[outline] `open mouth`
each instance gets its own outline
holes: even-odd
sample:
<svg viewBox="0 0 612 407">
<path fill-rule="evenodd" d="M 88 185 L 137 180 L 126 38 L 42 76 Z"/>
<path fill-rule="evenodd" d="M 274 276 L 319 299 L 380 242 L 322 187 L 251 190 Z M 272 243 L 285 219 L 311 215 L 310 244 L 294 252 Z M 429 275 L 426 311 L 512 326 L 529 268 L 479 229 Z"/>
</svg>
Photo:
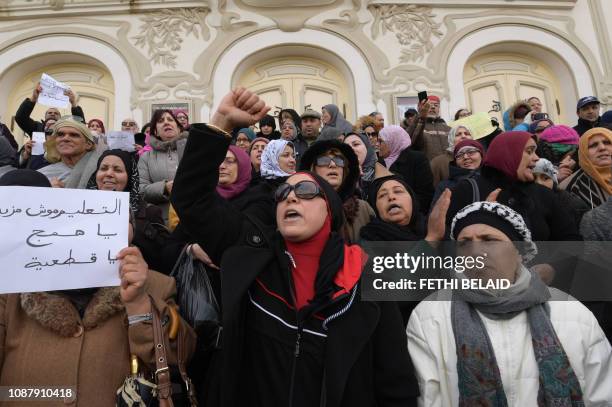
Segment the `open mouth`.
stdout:
<svg viewBox="0 0 612 407">
<path fill-rule="evenodd" d="M 327 173 L 328 178 L 329 177 L 333 177 L 337 178 L 339 177 L 339 173 L 338 173 L 334 171 Z"/>
<path fill-rule="evenodd" d="M 389 205 L 388 209 L 387 207 L 387 212 L 389 215 L 393 215 L 398 214 L 402 211 L 402 207 L 399 205 L 394 203 L 394 204 Z"/>
<path fill-rule="evenodd" d="M 300 213 L 298 211 L 291 209 L 290 209 L 285 212 L 284 217 L 285 220 L 291 220 L 289 221 L 296 220 L 302 217 Z"/>
</svg>

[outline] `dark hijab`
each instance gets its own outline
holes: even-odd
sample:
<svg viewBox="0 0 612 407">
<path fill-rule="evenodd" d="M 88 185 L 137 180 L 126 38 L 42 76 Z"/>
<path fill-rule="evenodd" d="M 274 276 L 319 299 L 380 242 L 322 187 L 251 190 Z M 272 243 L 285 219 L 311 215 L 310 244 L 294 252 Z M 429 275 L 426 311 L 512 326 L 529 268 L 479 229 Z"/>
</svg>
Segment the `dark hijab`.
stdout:
<svg viewBox="0 0 612 407">
<path fill-rule="evenodd" d="M 138 212 L 140 200 L 139 187 L 139 178 L 137 162 L 131 154 L 125 151 L 117 149 L 104 151 L 98 160 L 96 170 L 89 179 L 86 189 L 93 189 L 97 190 L 98 188 L 96 180 L 96 175 L 100 168 L 101 164 L 105 157 L 110 156 L 115 156 L 121 159 L 125 167 L 128 178 L 126 185 L 123 192 L 130 192 L 130 207 L 133 212 Z"/>
<path fill-rule="evenodd" d="M 401 176 L 397 175 L 390 175 L 373 180 L 369 187 L 368 200 L 369 204 L 374 210 L 377 216 L 368 224 L 361 229 L 360 233 L 361 239 L 372 241 L 415 241 L 422 240 L 425 235 L 425 219 L 420 212 L 418 206 L 418 199 L 414 192 Z M 377 200 L 377 193 L 384 183 L 391 180 L 394 180 L 402 184 L 410 195 L 412 200 L 412 215 L 408 225 L 403 226 L 383 221 L 381 218 L 376 204 Z"/>
</svg>

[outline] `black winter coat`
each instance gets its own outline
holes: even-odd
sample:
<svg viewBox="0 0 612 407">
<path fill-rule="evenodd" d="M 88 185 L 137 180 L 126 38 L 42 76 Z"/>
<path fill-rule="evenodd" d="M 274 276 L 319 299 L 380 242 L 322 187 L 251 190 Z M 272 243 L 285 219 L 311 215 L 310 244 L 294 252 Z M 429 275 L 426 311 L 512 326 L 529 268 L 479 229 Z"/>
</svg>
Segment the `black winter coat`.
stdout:
<svg viewBox="0 0 612 407">
<path fill-rule="evenodd" d="M 225 155 L 230 140 L 203 125 L 191 125 L 189 140 L 174 181 L 172 203 L 188 232 L 207 252 L 215 263 L 225 251 L 221 264 L 222 314 L 222 350 L 214 355 L 205 396 L 209 405 L 222 406 L 288 405 L 290 393 L 294 395 L 294 406 L 318 406 L 322 400 L 328 406 L 415 406 L 418 389 L 406 345 L 406 338 L 398 308 L 392 303 L 363 302 L 354 297 L 358 288 L 326 305 L 320 312 L 325 319 L 337 311 L 341 314 L 330 322 L 326 332 L 318 318 L 309 318 L 302 327 L 303 341 L 300 346 L 300 330 L 290 312 L 292 302 L 290 270 L 287 259 L 279 258 L 273 248 L 274 228 L 262 224 L 257 218 L 257 208 L 246 207 L 242 213 L 219 201 L 213 192 L 218 180 L 218 168 Z"/>
<path fill-rule="evenodd" d="M 597 117 L 599 118 L 594 122 L 588 121 L 579 117 L 577 125 L 572 128 L 581 136 L 589 130 L 593 128 L 599 127 L 601 123 L 601 117 Z"/>
<path fill-rule="evenodd" d="M 393 173 L 401 175 L 406 182 L 414 191 L 418 199 L 419 209 L 422 214 L 426 215 L 428 214 L 434 192 L 433 181 L 433 175 L 431 170 L 430 163 L 425 154 L 419 151 L 414 151 L 409 148 L 402 151 L 399 156 L 389 169 Z"/>
<path fill-rule="evenodd" d="M 37 122 L 30 118 L 30 116 L 36 104 L 28 98 L 26 98 L 19 107 L 16 113 L 15 119 L 20 128 L 27 134 L 31 136 L 33 132 L 44 132 L 44 121 Z M 82 117 L 85 122 L 84 112 L 80 106 L 71 107 L 71 115 Z"/>
<path fill-rule="evenodd" d="M 433 207 L 443 192 L 447 188 L 452 190 L 459 182 L 463 180 L 472 177 L 476 177 L 480 173 L 480 169 L 474 170 L 470 170 L 459 167 L 457 167 L 452 161 L 449 165 L 449 178 L 440 182 L 437 186 L 435 190 L 434 196 L 431 203 L 431 209 Z"/>
<path fill-rule="evenodd" d="M 560 203 L 553 191 L 536 183 L 510 182 L 498 171 L 489 167 L 483 167 L 480 175 L 475 178 L 480 194 L 480 200 L 485 200 L 489 194 L 497 188 L 502 189 L 497 201 L 510 207 L 522 215 L 531 232 L 534 241 L 581 241 L 582 238 L 572 216 Z M 447 233 L 450 232 L 450 224 L 454 216 L 463 208 L 473 202 L 473 186 L 466 180 L 462 180 L 452 191 L 451 203 L 447 215 Z"/>
</svg>

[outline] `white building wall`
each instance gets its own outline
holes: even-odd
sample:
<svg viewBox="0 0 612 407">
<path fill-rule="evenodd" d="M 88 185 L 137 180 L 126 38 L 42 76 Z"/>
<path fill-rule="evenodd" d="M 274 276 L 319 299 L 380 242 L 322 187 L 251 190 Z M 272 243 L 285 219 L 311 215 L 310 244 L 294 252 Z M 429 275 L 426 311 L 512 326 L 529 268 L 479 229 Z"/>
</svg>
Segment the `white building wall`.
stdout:
<svg viewBox="0 0 612 407">
<path fill-rule="evenodd" d="M 207 120 L 213 107 L 230 87 L 233 74 L 244 58 L 256 51 L 275 44 L 308 44 L 327 48 L 345 62 L 353 76 L 358 114 L 380 109 L 390 123 L 396 96 L 412 96 L 424 89 L 442 96 L 445 117 L 464 104 L 463 66 L 471 54 L 487 44 L 518 39 L 548 48 L 567 62 L 580 96 L 597 93 L 605 104 L 612 104 L 611 50 L 604 50 L 606 33 L 612 39 L 612 27 L 608 23 L 598 33 L 592 10 L 602 9 L 604 23 L 612 20 L 612 9 L 606 0 L 548 0 L 507 2 L 503 0 L 451 2 L 432 0 L 411 1 L 367 0 L 315 0 L 304 2 L 268 0 L 282 7 L 258 7 L 254 0 L 130 2 L 135 9 L 125 2 L 98 0 L 95 7 L 92 1 L 56 2 L 56 9 L 52 9 L 42 1 L 17 0 L 0 6 L 0 15 L 7 16 L 0 23 L 0 98 L 15 84 L 3 82 L 4 73 L 20 61 L 43 52 L 64 51 L 79 53 L 96 58 L 109 69 L 115 82 L 115 127 L 122 118 L 132 115 L 140 122 L 147 119 L 151 104 L 167 101 L 189 101 L 195 113 L 193 120 Z M 411 24 L 393 24 L 392 20 L 376 12 L 390 7 L 411 12 Z M 156 23 L 164 24 L 175 36 L 166 42 L 147 29 Z M 13 113 L 0 106 L 0 115 L 6 117 Z M 414 35 L 429 32 L 420 43 Z"/>
</svg>

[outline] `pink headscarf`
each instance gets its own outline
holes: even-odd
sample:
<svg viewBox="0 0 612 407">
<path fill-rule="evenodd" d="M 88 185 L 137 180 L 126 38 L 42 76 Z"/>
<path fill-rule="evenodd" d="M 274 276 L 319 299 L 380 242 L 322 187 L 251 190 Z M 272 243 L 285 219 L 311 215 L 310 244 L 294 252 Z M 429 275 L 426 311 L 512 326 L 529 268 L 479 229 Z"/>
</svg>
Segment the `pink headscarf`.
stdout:
<svg viewBox="0 0 612 407">
<path fill-rule="evenodd" d="M 231 184 L 223 185 L 217 184 L 216 190 L 219 195 L 225 199 L 230 199 L 242 193 L 249 186 L 251 179 L 251 173 L 252 169 L 249 155 L 242 149 L 231 144 L 228 149 L 236 156 L 238 167 L 238 175 L 236 181 Z"/>
<path fill-rule="evenodd" d="M 411 144 L 411 139 L 407 132 L 402 127 L 395 125 L 390 125 L 384 127 L 379 133 L 383 140 L 387 145 L 389 147 L 390 153 L 388 157 L 384 159 L 388 169 L 396 161 L 402 151 L 409 147 Z"/>
</svg>

